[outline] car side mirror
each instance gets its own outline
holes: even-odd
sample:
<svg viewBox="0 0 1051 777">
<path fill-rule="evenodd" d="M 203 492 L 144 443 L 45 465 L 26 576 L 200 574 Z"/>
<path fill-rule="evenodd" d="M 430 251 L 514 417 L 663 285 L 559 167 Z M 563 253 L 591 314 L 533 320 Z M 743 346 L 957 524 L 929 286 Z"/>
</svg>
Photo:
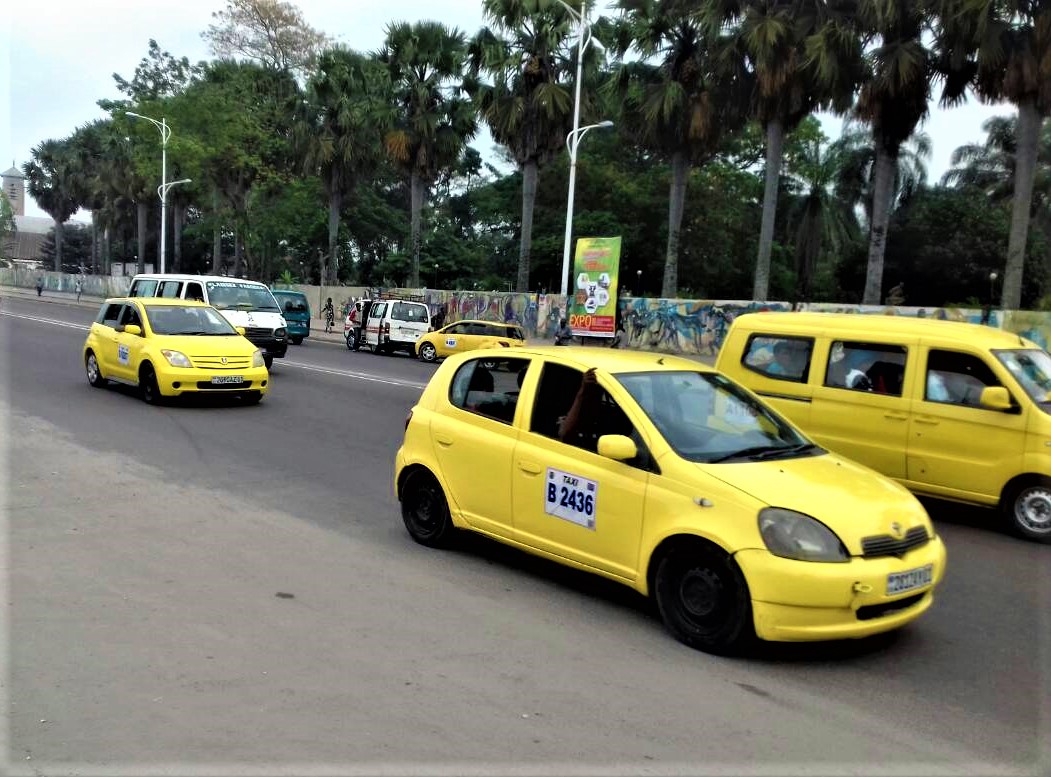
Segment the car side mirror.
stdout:
<svg viewBox="0 0 1051 777">
<path fill-rule="evenodd" d="M 638 450 L 634 441 L 627 435 L 600 435 L 597 445 L 597 451 L 600 456 L 619 461 L 625 461 L 635 458 L 638 454 Z"/>
<path fill-rule="evenodd" d="M 242 336 L 246 336 L 246 329 L 243 327 L 239 326 L 235 327 L 235 328 L 238 334 Z"/>
<path fill-rule="evenodd" d="M 140 326 L 133 324 L 124 325 L 123 332 L 127 334 L 141 336 L 142 334 L 142 330 Z"/>
<path fill-rule="evenodd" d="M 1003 411 L 1011 410 L 1013 406 L 1008 390 L 1004 387 L 1000 386 L 987 387 L 982 390 L 979 400 L 980 406 L 987 409 Z"/>
</svg>

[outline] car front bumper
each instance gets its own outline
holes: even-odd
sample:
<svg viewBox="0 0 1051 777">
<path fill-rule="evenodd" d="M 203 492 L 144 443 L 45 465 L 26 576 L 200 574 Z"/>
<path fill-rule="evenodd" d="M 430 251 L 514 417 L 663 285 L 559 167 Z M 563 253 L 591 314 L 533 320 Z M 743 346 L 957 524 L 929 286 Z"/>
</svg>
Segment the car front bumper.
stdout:
<svg viewBox="0 0 1051 777">
<path fill-rule="evenodd" d="M 936 536 L 925 545 L 900 557 L 853 558 L 847 563 L 805 562 L 782 558 L 760 549 L 741 550 L 734 556 L 749 585 L 756 633 L 760 638 L 773 641 L 809 641 L 864 637 L 898 628 L 917 618 L 931 606 L 934 590 L 944 576 L 946 553 L 941 539 Z M 888 575 L 920 569 L 928 565 L 932 567 L 931 584 L 895 594 L 887 594 Z"/>
<path fill-rule="evenodd" d="M 223 371 L 191 368 L 174 368 L 158 371 L 156 378 L 161 394 L 165 396 L 177 396 L 188 393 L 241 393 L 249 391 L 265 394 L 269 391 L 269 373 L 265 367 L 251 367 L 234 371 L 228 370 Z M 215 384 L 211 382 L 213 376 L 228 376 L 232 373 L 244 379 L 239 384 Z"/>
</svg>

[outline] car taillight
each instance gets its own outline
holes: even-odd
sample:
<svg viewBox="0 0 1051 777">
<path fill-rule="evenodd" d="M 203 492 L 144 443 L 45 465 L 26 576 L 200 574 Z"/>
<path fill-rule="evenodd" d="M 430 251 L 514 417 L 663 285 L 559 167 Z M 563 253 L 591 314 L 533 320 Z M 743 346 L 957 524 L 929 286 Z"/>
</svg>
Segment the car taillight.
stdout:
<svg viewBox="0 0 1051 777">
<path fill-rule="evenodd" d="M 405 420 L 405 430 L 407 430 L 407 428 L 411 420 L 413 414 L 413 410 L 412 412 L 411 408 Z"/>
</svg>

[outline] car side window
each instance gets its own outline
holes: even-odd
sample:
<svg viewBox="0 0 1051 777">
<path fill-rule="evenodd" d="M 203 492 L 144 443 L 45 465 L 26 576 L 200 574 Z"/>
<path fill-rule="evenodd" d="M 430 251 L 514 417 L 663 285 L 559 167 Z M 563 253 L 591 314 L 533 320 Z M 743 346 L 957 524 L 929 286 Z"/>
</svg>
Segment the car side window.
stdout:
<svg viewBox="0 0 1051 777">
<path fill-rule="evenodd" d="M 179 298 L 180 296 L 182 284 L 180 281 L 168 280 L 160 283 L 160 291 L 158 296 L 166 298 Z"/>
<path fill-rule="evenodd" d="M 490 333 L 489 328 L 486 324 L 478 323 L 471 323 L 466 325 L 466 330 L 465 334 L 476 336 L 488 336 Z"/>
<path fill-rule="evenodd" d="M 378 318 L 382 319 L 385 313 L 387 305 L 381 302 L 382 303 L 375 303 L 370 309 L 369 314 L 369 318 Z"/>
<path fill-rule="evenodd" d="M 808 380 L 813 344 L 813 339 L 773 335 L 769 336 L 753 335 L 749 340 L 742 356 L 742 364 L 749 370 L 774 379 L 804 383 Z"/>
<path fill-rule="evenodd" d="M 509 424 L 513 423 L 521 385 L 529 365 L 528 359 L 507 358 L 503 359 L 476 359 L 466 362 L 458 369 L 451 382 L 449 398 L 453 405 L 466 411 Z"/>
<path fill-rule="evenodd" d="M 187 284 L 185 295 L 185 299 L 192 300 L 204 301 L 204 295 L 203 290 L 200 284 L 195 282 L 191 282 Z"/>
<path fill-rule="evenodd" d="M 466 325 L 457 323 L 445 329 L 443 333 L 449 335 L 461 335 L 466 333 Z"/>
<path fill-rule="evenodd" d="M 825 386 L 837 388 L 896 396 L 902 395 L 904 373 L 908 349 L 902 346 L 875 343 L 836 341 L 831 345 L 829 362 L 825 378 Z"/>
<path fill-rule="evenodd" d="M 116 328 L 123 305 L 119 303 L 112 303 L 103 306 L 98 317 L 96 318 L 96 322 L 100 323 L 107 327 Z"/>
<path fill-rule="evenodd" d="M 135 297 L 151 297 L 155 295 L 158 284 L 157 280 L 149 279 L 140 279 L 133 282 L 128 296 Z"/>
<path fill-rule="evenodd" d="M 931 350 L 928 355 L 924 399 L 929 402 L 975 407 L 979 407 L 981 394 L 985 387 L 994 387 L 1002 385 L 985 362 L 971 354 L 940 350 Z"/>
<path fill-rule="evenodd" d="M 118 325 L 124 327 L 131 325 L 136 325 L 142 328 L 142 323 L 137 309 L 133 304 L 128 304 L 123 306 Z"/>
<path fill-rule="evenodd" d="M 633 424 L 614 399 L 599 385 L 595 384 L 579 409 L 575 428 L 567 429 L 566 423 L 582 382 L 584 373 L 576 369 L 557 364 L 549 363 L 544 365 L 534 404 L 529 431 L 596 453 L 598 437 L 609 434 L 625 435 L 634 439 L 641 449 L 641 439 L 635 432 Z"/>
</svg>

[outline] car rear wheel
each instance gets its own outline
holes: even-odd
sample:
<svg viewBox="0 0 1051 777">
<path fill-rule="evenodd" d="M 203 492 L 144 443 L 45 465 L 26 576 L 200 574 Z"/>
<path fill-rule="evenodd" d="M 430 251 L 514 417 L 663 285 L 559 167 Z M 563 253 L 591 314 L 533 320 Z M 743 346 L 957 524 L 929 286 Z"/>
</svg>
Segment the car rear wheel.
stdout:
<svg viewBox="0 0 1051 777">
<path fill-rule="evenodd" d="M 715 547 L 698 543 L 685 543 L 670 548 L 659 561 L 655 577 L 653 595 L 665 626 L 678 640 L 691 647 L 710 653 L 724 655 L 742 652 L 755 638 L 750 599 L 746 582 L 732 557 Z"/>
<path fill-rule="evenodd" d="M 88 351 L 85 361 L 86 374 L 90 385 L 96 388 L 104 388 L 108 382 L 101 374 L 97 359 L 93 351 Z"/>
<path fill-rule="evenodd" d="M 348 350 L 352 351 L 357 350 L 357 337 L 355 332 L 352 330 L 346 334 L 346 343 Z"/>
<path fill-rule="evenodd" d="M 257 390 L 241 395 L 241 401 L 247 405 L 256 405 L 261 401 L 263 394 Z"/>
<path fill-rule="evenodd" d="M 401 504 L 403 520 L 409 534 L 416 542 L 429 547 L 448 547 L 454 542 L 456 531 L 450 516 L 447 502 L 440 485 L 430 472 L 421 469 L 411 473 L 402 488 Z"/>
<path fill-rule="evenodd" d="M 426 362 L 434 362 L 437 358 L 437 353 L 434 345 L 428 342 L 421 344 L 419 351 L 419 359 Z"/>
<path fill-rule="evenodd" d="M 147 363 L 142 366 L 140 370 L 139 381 L 139 386 L 142 398 L 146 403 L 154 405 L 160 404 L 162 397 L 158 386 L 154 369 Z"/>
<path fill-rule="evenodd" d="M 1006 494 L 1002 504 L 1002 509 L 1012 528 L 1016 533 L 1028 539 L 1051 544 L 1051 478 L 1039 476 L 1017 485 Z"/>
</svg>

